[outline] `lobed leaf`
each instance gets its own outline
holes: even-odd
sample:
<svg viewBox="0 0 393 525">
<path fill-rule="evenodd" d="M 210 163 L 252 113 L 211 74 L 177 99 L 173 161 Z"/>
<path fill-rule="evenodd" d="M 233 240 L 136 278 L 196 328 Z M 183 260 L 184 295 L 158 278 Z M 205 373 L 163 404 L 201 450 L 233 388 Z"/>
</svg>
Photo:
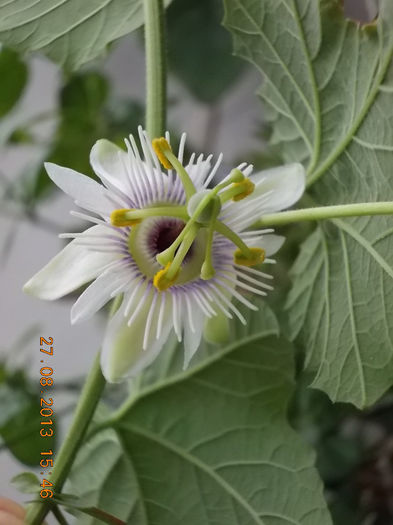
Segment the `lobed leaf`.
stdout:
<svg viewBox="0 0 393 525">
<path fill-rule="evenodd" d="M 306 164 L 312 202 L 317 205 L 358 202 L 393 200 L 393 3 L 389 0 L 381 0 L 378 19 L 365 27 L 344 18 L 340 0 L 264 0 L 260 2 L 249 0 L 225 0 L 226 10 L 225 24 L 233 34 L 236 53 L 254 64 L 265 76 L 260 94 L 264 101 L 267 117 L 273 126 L 272 144 L 278 145 L 285 161 L 300 161 Z M 305 242 L 292 273 L 294 285 L 288 299 L 290 333 L 302 344 L 306 355 L 306 367 L 314 373 L 313 385 L 325 391 L 333 400 L 351 402 L 360 407 L 372 404 L 393 382 L 393 221 L 391 217 L 354 218 L 325 223 Z"/>
<path fill-rule="evenodd" d="M 183 350 L 178 345 L 164 361 L 156 360 L 124 407 L 112 418 L 111 423 L 120 440 L 116 446 L 116 435 L 111 429 L 94 438 L 77 459 L 71 478 L 71 491 L 81 494 L 92 488 L 91 503 L 133 525 L 219 524 L 234 525 L 286 525 L 290 523 L 305 525 L 326 525 L 331 523 L 322 492 L 322 486 L 314 465 L 314 455 L 287 423 L 287 406 L 293 392 L 293 348 L 277 335 L 277 324 L 267 309 L 266 323 L 261 322 L 261 313 L 253 314 L 249 320 L 254 334 L 246 333 L 235 343 L 215 350 L 203 350 L 203 356 L 185 371 L 178 368 L 178 359 Z"/>
</svg>

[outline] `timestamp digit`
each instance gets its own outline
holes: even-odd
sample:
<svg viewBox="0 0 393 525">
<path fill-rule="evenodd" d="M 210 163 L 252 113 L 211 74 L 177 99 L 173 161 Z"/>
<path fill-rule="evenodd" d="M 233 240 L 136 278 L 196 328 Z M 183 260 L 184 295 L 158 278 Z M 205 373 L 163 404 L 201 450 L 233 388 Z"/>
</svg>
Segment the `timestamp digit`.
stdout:
<svg viewBox="0 0 393 525">
<path fill-rule="evenodd" d="M 50 398 L 49 399 L 50 402 L 48 402 L 43 398 L 40 399 L 41 403 L 41 407 L 43 407 L 43 404 L 47 406 L 52 406 L 53 404 L 53 400 L 54 399 Z"/>
<path fill-rule="evenodd" d="M 43 437 L 52 437 L 53 435 L 53 429 L 50 428 L 46 429 L 45 430 L 44 428 L 40 430 L 40 435 Z M 52 433 L 47 433 L 49 431 Z"/>
<path fill-rule="evenodd" d="M 53 379 L 49 377 L 42 377 L 40 380 L 41 387 L 42 386 L 52 386 L 53 384 Z"/>
<path fill-rule="evenodd" d="M 40 492 L 40 496 L 44 499 L 49 498 L 47 497 L 52 498 L 53 496 L 53 491 L 48 489 L 42 489 Z"/>
<path fill-rule="evenodd" d="M 45 489 L 47 487 L 53 486 L 53 484 L 49 481 L 44 478 L 42 481 L 43 482 L 39 485 L 41 486 Z"/>
<path fill-rule="evenodd" d="M 47 459 L 42 459 L 40 462 L 40 466 L 43 468 L 47 468 L 49 466 L 53 467 L 53 459 L 45 458 Z M 43 463 L 46 462 L 45 464 Z"/>
<path fill-rule="evenodd" d="M 52 356 L 53 354 L 53 346 L 51 346 L 48 352 L 47 350 L 46 350 L 42 348 L 39 350 L 42 352 Z"/>
<path fill-rule="evenodd" d="M 48 345 L 48 346 L 53 344 L 53 339 L 54 338 L 50 337 L 49 336 L 50 342 L 46 341 L 47 340 L 43 337 L 40 337 L 40 345 L 43 346 L 44 344 Z"/>
<path fill-rule="evenodd" d="M 44 417 L 49 417 L 53 415 L 53 410 L 50 408 L 42 408 L 40 411 L 41 416 Z M 44 413 L 45 410 L 45 412 L 49 411 L 49 413 Z"/>
</svg>

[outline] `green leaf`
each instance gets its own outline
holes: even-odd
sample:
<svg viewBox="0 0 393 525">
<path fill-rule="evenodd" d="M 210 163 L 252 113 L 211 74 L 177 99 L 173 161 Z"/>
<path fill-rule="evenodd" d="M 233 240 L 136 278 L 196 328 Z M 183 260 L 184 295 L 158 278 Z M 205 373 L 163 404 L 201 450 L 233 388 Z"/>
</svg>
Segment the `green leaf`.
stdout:
<svg viewBox="0 0 393 525">
<path fill-rule="evenodd" d="M 229 34 L 219 25 L 222 17 L 222 5 L 220 0 L 177 0 L 169 7 L 167 15 L 168 33 L 168 54 L 170 68 L 184 83 L 193 95 L 202 102 L 213 103 L 227 90 L 231 88 L 234 83 L 244 69 L 243 63 L 238 59 L 231 56 L 231 44 Z"/>
<path fill-rule="evenodd" d="M 322 487 L 313 463 L 314 455 L 289 425 L 286 418 L 287 406 L 293 392 L 293 359 L 292 346 L 277 337 L 278 326 L 273 314 L 262 301 L 258 301 L 261 311 L 249 313 L 247 328 L 236 326 L 233 339 L 239 342 L 223 347 L 201 347 L 187 370 L 182 370 L 183 352 L 181 345 L 168 346 L 144 373 L 128 401 L 108 422 L 114 429 L 101 431 L 85 444 L 75 462 L 66 490 L 80 495 L 86 502 L 114 515 L 132 525 L 158 524 L 162 525 L 241 524 L 285 525 L 290 522 L 305 525 L 326 525 L 331 523 L 322 494 Z M 78 525 L 93 525 L 86 516 Z"/>
<path fill-rule="evenodd" d="M 88 506 L 85 504 L 83 499 L 73 495 L 65 494 L 56 495 L 52 498 L 52 502 L 56 503 L 65 507 L 69 513 L 79 516 L 82 514 L 82 521 L 78 520 L 78 524 L 85 523 L 98 523 L 106 523 L 110 525 L 127 525 L 124 521 L 119 519 L 114 515 L 93 506 Z M 83 519 L 83 518 L 91 517 L 95 520 L 86 522 Z"/>
<path fill-rule="evenodd" d="M 274 336 L 267 337 L 257 334 L 241 340 L 190 370 L 152 387 L 136 398 L 125 409 L 115 425 L 127 456 L 135 471 L 145 515 L 144 519 L 136 523 L 158 523 L 162 525 L 214 523 L 237 524 L 329 524 L 330 519 L 323 500 L 321 483 L 313 466 L 314 456 L 286 422 L 287 405 L 293 389 L 293 366 L 292 349 L 286 342 Z"/>
<path fill-rule="evenodd" d="M 123 451 L 118 438 L 113 430 L 109 429 L 94 436 L 80 451 L 64 490 L 66 494 L 70 492 L 80 495 L 79 507 L 95 507 L 126 521 L 129 516 L 136 520 L 135 524 L 142 523 L 143 511 L 138 495 L 138 487 L 133 468 Z M 88 515 L 80 515 L 78 519 L 78 525 L 91 525 L 96 522 Z"/>
<path fill-rule="evenodd" d="M 40 481 L 36 475 L 31 472 L 23 472 L 11 478 L 11 482 L 20 492 L 28 494 L 35 494 L 41 491 Z"/>
<path fill-rule="evenodd" d="M 99 56 L 104 54 L 109 43 L 135 30 L 143 24 L 143 5 L 142 0 L 31 0 L 15 0 L 11 2 L 7 0 L 0 0 L 0 39 L 4 44 L 23 52 L 40 51 L 68 70 L 75 70 L 85 63 Z"/>
<path fill-rule="evenodd" d="M 22 94 L 27 82 L 28 76 L 27 66 L 22 62 L 17 53 L 9 49 L 0 46 L 0 76 L 1 80 L 0 87 L 0 118 L 2 117 L 12 109 Z"/>
<path fill-rule="evenodd" d="M 166 344 L 154 362 L 153 366 L 149 366 L 138 378 L 136 381 L 131 382 L 131 397 L 138 395 L 147 388 L 155 384 L 167 381 L 172 377 L 183 373 L 184 357 L 184 349 L 182 344 L 177 339 L 174 335 Z M 242 339 L 257 333 L 261 336 L 259 337 L 273 335 L 279 336 L 280 332 L 278 322 L 273 312 L 264 300 L 255 297 L 252 302 L 259 308 L 257 314 L 244 305 L 237 303 L 236 305 L 239 309 L 247 322 L 246 326 L 239 322 L 230 323 L 230 340 Z M 202 365 L 205 360 L 219 355 L 225 350 L 225 346 L 220 346 L 206 343 L 202 341 L 200 346 L 189 364 L 189 369 Z"/>
<path fill-rule="evenodd" d="M 375 24 L 361 26 L 343 17 L 342 2 L 336 0 L 278 1 L 226 0 L 226 25 L 233 32 L 236 52 L 253 63 L 266 76 L 261 92 L 268 118 L 273 125 L 272 144 L 279 145 L 284 161 L 300 161 L 307 165 L 313 203 L 318 205 L 356 202 L 393 200 L 392 170 L 393 160 L 393 3 L 389 0 L 381 0 L 379 17 Z M 305 243 L 293 271 L 294 286 L 288 301 L 291 335 L 297 338 L 306 353 L 306 367 L 315 374 L 312 385 L 323 390 L 334 400 L 351 402 L 360 407 L 372 404 L 393 383 L 393 227 L 391 217 L 340 219 L 323 224 Z"/>
</svg>

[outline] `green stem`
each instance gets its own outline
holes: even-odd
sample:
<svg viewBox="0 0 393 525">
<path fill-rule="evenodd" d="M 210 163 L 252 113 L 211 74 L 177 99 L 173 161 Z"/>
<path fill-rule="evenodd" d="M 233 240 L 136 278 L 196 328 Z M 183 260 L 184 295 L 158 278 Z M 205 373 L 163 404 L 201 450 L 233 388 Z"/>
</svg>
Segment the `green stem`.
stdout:
<svg viewBox="0 0 393 525">
<path fill-rule="evenodd" d="M 68 525 L 68 523 L 65 517 L 58 506 L 56 506 L 56 505 L 52 507 L 52 512 L 56 518 L 58 523 L 61 525 Z"/>
<path fill-rule="evenodd" d="M 160 137 L 164 135 L 166 124 L 166 72 L 165 39 L 164 14 L 163 0 L 143 0 L 144 5 L 145 25 L 146 70 L 146 129 L 151 139 Z"/>
<path fill-rule="evenodd" d="M 264 215 L 257 223 L 258 226 L 280 226 L 292 223 L 306 221 L 311 221 L 329 219 L 347 217 L 380 215 L 388 215 L 393 214 L 393 202 L 379 202 L 375 203 L 361 203 L 308 208 L 304 209 L 287 211 Z"/>
<path fill-rule="evenodd" d="M 71 426 L 68 431 L 64 442 L 58 454 L 55 458 L 52 475 L 48 478 L 54 486 L 49 488 L 55 492 L 59 493 L 69 473 L 78 450 L 81 445 L 106 383 L 101 371 L 99 353 L 96 358 L 93 366 L 88 375 L 79 399 Z M 28 525 L 41 525 L 46 515 L 51 509 L 50 500 L 42 500 L 42 502 L 36 503 L 32 503 L 28 510 L 25 523 Z"/>
</svg>

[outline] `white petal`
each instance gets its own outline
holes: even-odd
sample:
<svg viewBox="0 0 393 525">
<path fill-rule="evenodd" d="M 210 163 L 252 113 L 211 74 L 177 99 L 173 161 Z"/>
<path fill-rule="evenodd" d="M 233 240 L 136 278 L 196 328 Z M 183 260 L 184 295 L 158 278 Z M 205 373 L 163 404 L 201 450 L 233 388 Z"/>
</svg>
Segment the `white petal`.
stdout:
<svg viewBox="0 0 393 525">
<path fill-rule="evenodd" d="M 93 147 L 90 154 L 90 162 L 94 171 L 104 183 L 106 182 L 120 190 L 125 194 L 130 194 L 130 183 L 127 171 L 128 160 L 126 152 L 111 142 L 105 139 L 101 139 L 96 142 Z"/>
<path fill-rule="evenodd" d="M 71 322 L 72 324 L 89 319 L 112 298 L 111 293 L 120 287 L 122 283 L 126 284 L 132 275 L 132 269 L 126 266 L 123 268 L 117 268 L 112 271 L 105 272 L 98 276 L 96 280 L 82 293 L 71 309 Z"/>
<path fill-rule="evenodd" d="M 183 312 L 184 340 L 184 362 L 183 369 L 186 369 L 199 346 L 201 341 L 206 316 L 197 305 L 192 308 L 192 327 L 188 317 L 190 312 L 184 311 Z"/>
<path fill-rule="evenodd" d="M 73 198 L 78 205 L 92 211 L 109 216 L 114 207 L 112 203 L 107 199 L 108 190 L 100 184 L 88 177 L 68 168 L 62 167 L 52 163 L 45 163 L 45 167 L 48 174 L 51 179 L 60 189 Z"/>
<path fill-rule="evenodd" d="M 253 195 L 241 201 L 246 206 L 252 206 L 252 201 L 262 194 L 272 192 L 267 201 L 261 208 L 261 213 L 280 211 L 290 207 L 298 201 L 302 195 L 305 189 L 305 171 L 303 167 L 300 163 L 294 163 L 271 169 L 262 171 L 251 176 L 250 179 L 256 186 Z"/>
<path fill-rule="evenodd" d="M 115 253 L 97 253 L 78 246 L 75 240 L 70 243 L 24 285 L 23 290 L 27 293 L 42 299 L 53 300 L 57 299 L 73 291 L 88 282 L 96 278 L 107 265 L 120 257 Z M 98 233 L 107 230 L 102 226 L 94 226 L 85 231 L 87 232 Z"/>
<path fill-rule="evenodd" d="M 164 320 L 160 338 L 156 340 L 156 328 L 151 328 L 147 348 L 143 351 L 143 346 L 146 324 L 153 297 L 153 291 L 149 298 L 143 304 L 131 325 L 127 326 L 128 317 L 124 317 L 124 305 L 128 302 L 126 297 L 121 307 L 109 322 L 103 344 L 101 359 L 101 367 L 104 375 L 108 382 L 117 382 L 127 377 L 135 377 L 146 367 L 154 361 L 168 337 L 173 325 L 170 321 L 171 317 L 171 303 L 167 300 L 164 315 Z M 151 326 L 156 327 L 158 312 L 157 308 Z M 134 298 L 135 304 L 140 300 L 144 289 Z"/>
<path fill-rule="evenodd" d="M 263 235 L 258 239 L 250 241 L 247 240 L 247 237 L 242 238 L 246 244 L 251 247 L 256 247 L 263 248 L 267 257 L 268 257 L 274 254 L 281 248 L 285 241 L 285 237 L 273 234 L 266 234 L 268 235 Z"/>
</svg>

